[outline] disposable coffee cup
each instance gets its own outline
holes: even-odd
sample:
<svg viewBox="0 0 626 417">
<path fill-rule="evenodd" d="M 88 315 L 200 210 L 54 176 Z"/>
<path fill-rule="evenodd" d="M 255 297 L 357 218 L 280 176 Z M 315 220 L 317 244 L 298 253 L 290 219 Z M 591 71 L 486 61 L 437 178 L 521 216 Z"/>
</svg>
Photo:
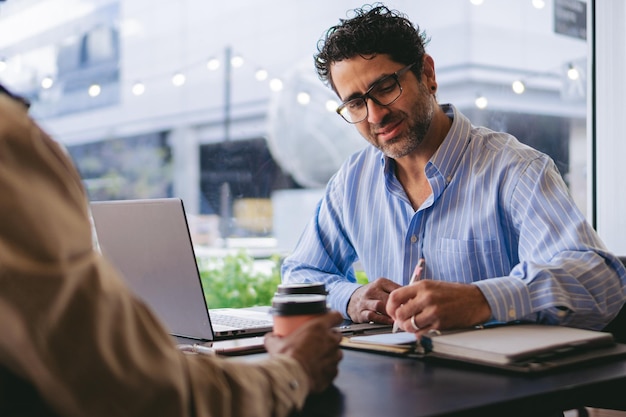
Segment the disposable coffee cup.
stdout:
<svg viewBox="0 0 626 417">
<path fill-rule="evenodd" d="M 278 285 L 276 292 L 277 295 L 304 294 L 312 294 L 327 295 L 327 291 L 323 282 L 310 282 L 306 283 L 283 283 Z"/>
<path fill-rule="evenodd" d="M 273 316 L 273 332 L 280 336 L 285 336 L 289 334 L 309 320 L 327 313 L 326 296 L 319 294 L 291 294 L 287 295 L 275 295 L 272 301 L 272 305 L 271 312 Z"/>
</svg>

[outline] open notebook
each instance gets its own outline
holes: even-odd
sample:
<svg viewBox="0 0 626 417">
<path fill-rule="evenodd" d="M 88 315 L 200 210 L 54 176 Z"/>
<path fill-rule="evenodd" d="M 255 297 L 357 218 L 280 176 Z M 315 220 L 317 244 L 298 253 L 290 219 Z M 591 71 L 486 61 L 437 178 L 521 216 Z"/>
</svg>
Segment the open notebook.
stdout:
<svg viewBox="0 0 626 417">
<path fill-rule="evenodd" d="M 387 333 L 370 336 L 345 337 L 342 343 L 343 347 L 427 358 L 433 358 L 465 362 L 521 372 L 536 372 L 603 359 L 626 356 L 626 345 L 616 344 L 611 333 L 559 326 L 524 323 L 454 331 L 432 332 L 422 337 L 418 344 L 413 333 Z"/>
<path fill-rule="evenodd" d="M 168 328 L 172 335 L 200 341 L 213 341 L 245 336 L 261 335 L 272 330 L 273 323 L 268 307 L 233 309 L 208 309 L 204 295 L 182 200 L 176 198 L 91 202 L 91 211 L 100 250 L 115 265 L 133 292 L 148 304 Z"/>
</svg>

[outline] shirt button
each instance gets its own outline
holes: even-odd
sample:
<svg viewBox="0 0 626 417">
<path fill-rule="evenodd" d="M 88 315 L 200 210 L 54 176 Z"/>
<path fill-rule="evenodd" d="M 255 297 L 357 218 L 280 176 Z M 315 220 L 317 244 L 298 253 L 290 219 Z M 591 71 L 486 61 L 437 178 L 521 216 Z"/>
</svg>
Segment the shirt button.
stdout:
<svg viewBox="0 0 626 417">
<path fill-rule="evenodd" d="M 416 243 L 417 241 L 417 237 L 414 235 L 412 235 L 411 238 L 411 243 Z"/>
<path fill-rule="evenodd" d="M 510 318 L 515 318 L 516 316 L 516 310 L 514 308 L 510 308 L 508 312 L 509 319 Z"/>
</svg>

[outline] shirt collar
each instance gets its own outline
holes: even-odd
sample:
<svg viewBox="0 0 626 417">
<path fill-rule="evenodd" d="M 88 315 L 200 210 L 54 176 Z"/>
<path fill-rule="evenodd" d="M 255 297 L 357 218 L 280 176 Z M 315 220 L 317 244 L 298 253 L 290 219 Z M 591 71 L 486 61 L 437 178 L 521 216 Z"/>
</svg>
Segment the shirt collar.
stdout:
<svg viewBox="0 0 626 417">
<path fill-rule="evenodd" d="M 431 158 L 427 166 L 428 172 L 428 165 L 432 165 L 445 179 L 446 183 L 450 183 L 461 160 L 462 156 L 470 141 L 471 137 L 470 135 L 472 127 L 471 122 L 451 104 L 443 104 L 441 107 L 445 114 L 452 119 L 452 124 L 448 133 L 436 152 Z"/>
</svg>

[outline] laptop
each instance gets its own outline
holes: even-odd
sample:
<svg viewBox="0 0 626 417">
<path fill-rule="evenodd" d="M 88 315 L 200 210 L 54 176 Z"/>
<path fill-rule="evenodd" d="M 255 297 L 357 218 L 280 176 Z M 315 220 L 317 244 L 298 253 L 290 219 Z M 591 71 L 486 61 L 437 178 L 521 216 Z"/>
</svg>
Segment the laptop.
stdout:
<svg viewBox="0 0 626 417">
<path fill-rule="evenodd" d="M 95 201 L 90 204 L 92 217 L 99 248 L 119 271 L 132 291 L 153 310 L 173 335 L 180 338 L 204 342 L 262 335 L 272 330 L 273 321 L 268 307 L 232 308 L 209 309 L 206 302 L 182 200 L 177 198 L 141 200 Z"/>
</svg>

